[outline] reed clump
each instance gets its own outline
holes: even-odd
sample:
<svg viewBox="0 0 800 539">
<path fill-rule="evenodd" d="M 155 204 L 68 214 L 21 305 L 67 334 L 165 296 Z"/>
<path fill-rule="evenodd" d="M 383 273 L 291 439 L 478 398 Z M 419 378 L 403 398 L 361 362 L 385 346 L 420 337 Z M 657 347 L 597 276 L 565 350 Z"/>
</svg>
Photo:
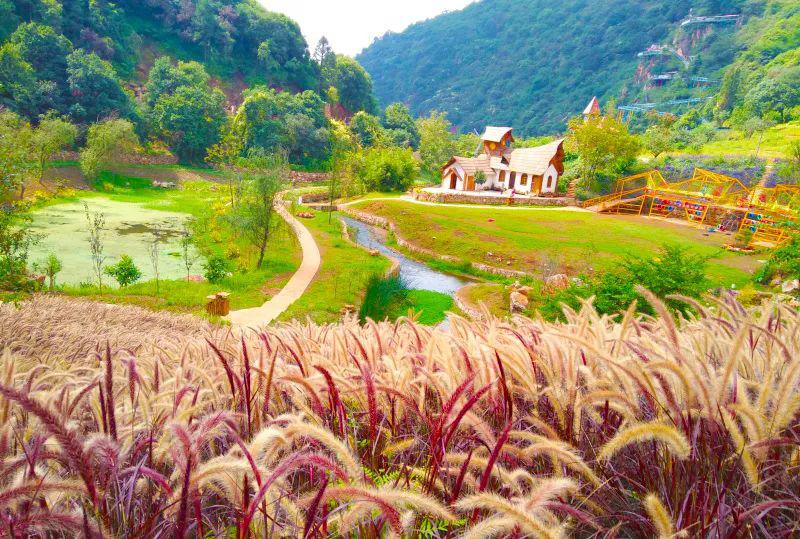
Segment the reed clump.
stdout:
<svg viewBox="0 0 800 539">
<path fill-rule="evenodd" d="M 747 310 L 728 297 L 686 319 L 663 318 L 668 311 L 652 297 L 657 317 L 635 315 L 632 308 L 621 321 L 598 315 L 589 302 L 557 323 L 519 317 L 511 321 L 452 319 L 449 333 L 406 321 L 360 324 L 353 318 L 331 326 L 294 322 L 259 332 L 239 332 L 194 320 L 48 296 L 0 310 L 0 536 L 101 537 L 677 537 L 790 537 L 800 532 L 800 313 L 774 303 Z"/>
</svg>

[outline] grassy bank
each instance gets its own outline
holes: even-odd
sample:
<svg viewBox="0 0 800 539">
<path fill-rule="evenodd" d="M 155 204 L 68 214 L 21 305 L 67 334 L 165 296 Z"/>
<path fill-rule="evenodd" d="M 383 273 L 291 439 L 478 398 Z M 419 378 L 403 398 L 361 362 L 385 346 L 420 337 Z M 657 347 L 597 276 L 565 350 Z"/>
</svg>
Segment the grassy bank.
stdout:
<svg viewBox="0 0 800 539">
<path fill-rule="evenodd" d="M 338 319 L 343 308 L 347 305 L 358 306 L 369 278 L 376 274 L 382 275 L 388 270 L 390 263 L 386 258 L 379 256 L 371 256 L 368 252 L 343 239 L 342 226 L 335 213 L 329 220 L 328 212 L 315 212 L 314 219 L 302 219 L 302 223 L 308 227 L 319 247 L 322 258 L 322 264 L 314 281 L 302 297 L 289 308 L 279 319 L 286 321 L 307 316 L 319 323 L 331 322 Z"/>
<path fill-rule="evenodd" d="M 420 205 L 401 201 L 367 201 L 355 205 L 357 209 L 369 212 L 392 220 L 404 238 L 419 246 L 464 260 L 541 275 L 563 272 L 571 275 L 613 269 L 625 255 L 653 255 L 663 243 L 676 244 L 713 258 L 709 263 L 709 277 L 715 286 L 740 286 L 748 282 L 752 273 L 758 266 L 757 257 L 729 253 L 720 247 L 731 238 L 717 234 L 704 235 L 704 231 L 684 224 L 636 217 L 615 216 L 565 210 L 533 209 L 511 210 Z"/>
<path fill-rule="evenodd" d="M 759 157 L 768 158 L 787 158 L 790 154 L 790 147 L 793 142 L 800 141 L 800 121 L 795 121 L 774 126 L 765 131 L 759 148 L 759 134 L 748 137 L 742 132 L 733 130 L 720 136 L 720 138 L 703 146 L 699 153 L 706 155 L 730 156 L 734 155 L 753 156 L 758 151 Z"/>
<path fill-rule="evenodd" d="M 232 275 L 215 284 L 187 282 L 185 279 L 162 281 L 157 294 L 155 281 L 140 282 L 124 289 L 104 286 L 101 291 L 95 284 L 61 286 L 62 292 L 68 295 L 85 297 L 111 303 L 130 303 L 150 308 L 202 314 L 207 296 L 219 292 L 230 292 L 232 309 L 238 309 L 258 306 L 275 294 L 288 280 L 300 264 L 300 249 L 287 226 L 282 226 L 275 232 L 262 268 L 255 269 L 256 253 L 254 248 L 238 237 L 224 221 L 215 217 L 226 209 L 227 195 L 225 186 L 199 179 L 183 181 L 178 189 L 165 189 L 153 188 L 149 178 L 103 173 L 95 184 L 95 191 L 73 191 L 40 201 L 38 207 L 99 197 L 103 197 L 116 201 L 138 204 L 150 209 L 184 213 L 193 219 L 193 240 L 202 257 L 222 256 L 228 260 Z M 192 269 L 192 274 L 203 274 L 203 267 L 198 263 Z M 136 260 L 139 266 L 149 265 L 149 260 Z M 87 263 L 89 259 L 88 243 L 86 247 Z M 113 241 L 109 234 L 105 241 Z"/>
</svg>

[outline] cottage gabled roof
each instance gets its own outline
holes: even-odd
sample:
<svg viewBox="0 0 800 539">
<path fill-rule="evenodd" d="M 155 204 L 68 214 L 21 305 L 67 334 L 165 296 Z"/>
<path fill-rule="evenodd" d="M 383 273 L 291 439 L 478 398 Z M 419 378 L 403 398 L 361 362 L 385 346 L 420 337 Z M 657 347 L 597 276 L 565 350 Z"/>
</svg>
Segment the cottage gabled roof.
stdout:
<svg viewBox="0 0 800 539">
<path fill-rule="evenodd" d="M 560 139 L 538 147 L 530 148 L 523 148 L 515 149 L 505 154 L 502 158 L 498 157 L 491 163 L 494 168 L 505 169 L 520 173 L 525 173 L 537 176 L 544 175 L 551 163 L 558 153 L 564 139 Z M 507 160 L 508 164 L 503 163 L 503 160 Z"/>
<path fill-rule="evenodd" d="M 482 154 L 476 157 L 466 157 L 454 156 L 443 168 L 443 170 L 457 164 L 463 169 L 466 175 L 473 175 L 480 170 L 487 174 L 491 174 L 493 171 L 490 165 L 490 159 L 486 154 Z"/>
<path fill-rule="evenodd" d="M 511 132 L 514 129 L 510 127 L 499 127 L 487 126 L 481 138 L 483 141 L 494 142 L 498 143 L 502 141 L 505 136 Z"/>
<path fill-rule="evenodd" d="M 599 102 L 596 96 L 594 96 L 587 106 L 583 112 L 583 115 L 587 116 L 600 114 L 600 107 Z"/>
</svg>

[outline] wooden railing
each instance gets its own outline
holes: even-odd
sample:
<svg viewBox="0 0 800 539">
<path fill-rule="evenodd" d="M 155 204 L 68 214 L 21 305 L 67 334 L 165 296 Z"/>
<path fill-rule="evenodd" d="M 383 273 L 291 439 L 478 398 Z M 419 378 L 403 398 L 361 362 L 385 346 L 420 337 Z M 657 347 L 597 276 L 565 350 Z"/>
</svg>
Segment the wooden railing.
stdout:
<svg viewBox="0 0 800 539">
<path fill-rule="evenodd" d="M 632 189 L 616 192 L 584 201 L 581 205 L 582 208 L 587 208 L 601 206 L 601 208 L 597 211 L 602 211 L 608 207 L 607 204 L 616 202 L 618 203 L 622 203 L 635 200 L 647 194 L 648 190 L 646 187 L 638 187 Z"/>
</svg>

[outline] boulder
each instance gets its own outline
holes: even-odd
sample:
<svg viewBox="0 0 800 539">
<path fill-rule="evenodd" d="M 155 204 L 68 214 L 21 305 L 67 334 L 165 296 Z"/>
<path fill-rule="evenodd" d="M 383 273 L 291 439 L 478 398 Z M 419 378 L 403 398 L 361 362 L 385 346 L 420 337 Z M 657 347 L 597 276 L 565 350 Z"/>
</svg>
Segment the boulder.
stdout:
<svg viewBox="0 0 800 539">
<path fill-rule="evenodd" d="M 785 294 L 790 294 L 799 290 L 800 290 L 800 279 L 796 279 L 792 280 L 789 280 L 782 283 L 781 287 L 781 291 Z"/>
<path fill-rule="evenodd" d="M 523 295 L 528 298 L 530 298 L 530 294 L 533 290 L 533 288 L 529 286 L 521 286 L 516 289 L 516 293 L 517 292 Z"/>
<path fill-rule="evenodd" d="M 568 288 L 570 285 L 570 281 L 569 277 L 565 274 L 557 274 L 551 276 L 546 279 L 545 284 L 545 291 L 549 293 L 553 293 Z"/>
<path fill-rule="evenodd" d="M 529 305 L 529 301 L 528 297 L 517 291 L 513 291 L 510 295 L 510 311 L 513 313 L 519 313 L 523 312 L 527 309 Z"/>
<path fill-rule="evenodd" d="M 189 282 L 198 283 L 202 283 L 206 281 L 206 280 L 203 276 L 199 275 L 191 275 L 187 278 Z"/>
</svg>

